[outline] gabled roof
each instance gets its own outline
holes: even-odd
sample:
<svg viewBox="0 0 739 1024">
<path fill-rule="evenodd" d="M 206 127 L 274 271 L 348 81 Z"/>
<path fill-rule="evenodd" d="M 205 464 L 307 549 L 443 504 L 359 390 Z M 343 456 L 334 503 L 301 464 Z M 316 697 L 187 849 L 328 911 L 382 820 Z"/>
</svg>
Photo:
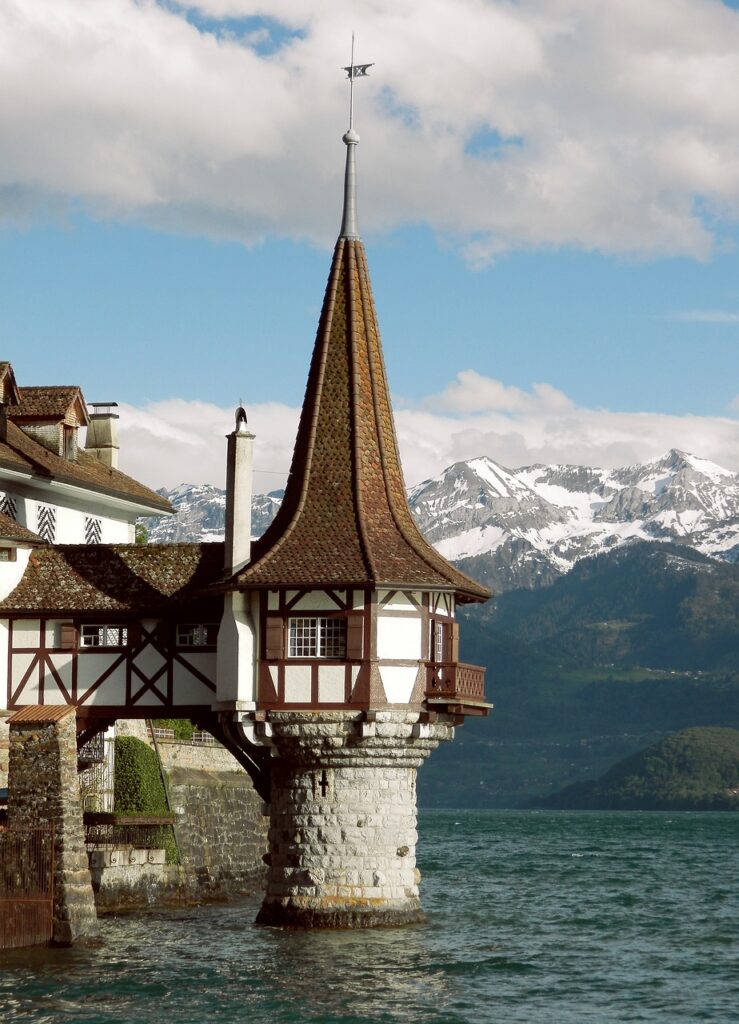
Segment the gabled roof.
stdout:
<svg viewBox="0 0 739 1024">
<path fill-rule="evenodd" d="M 412 517 L 406 497 L 375 310 L 364 249 L 358 237 L 341 237 L 336 244 L 304 401 L 293 458 L 282 506 L 270 528 L 252 547 L 252 561 L 231 582 L 240 588 L 288 586 L 391 585 L 454 590 L 464 600 L 486 600 L 490 592 L 448 563 L 422 536 Z"/>
<path fill-rule="evenodd" d="M 176 612 L 182 602 L 188 623 L 197 615 L 210 616 L 203 621 L 218 621 L 222 605 L 218 597 L 203 597 L 201 591 L 219 578 L 223 564 L 223 543 L 205 543 L 200 544 L 128 545 L 63 545 L 40 547 L 32 552 L 24 576 L 14 591 L 0 603 L 0 609 L 18 613 L 117 613 L 137 616 Z"/>
<path fill-rule="evenodd" d="M 10 405 L 7 410 L 8 416 L 17 422 L 27 422 L 43 420 L 61 421 L 66 417 L 70 409 L 77 404 L 80 422 L 85 426 L 89 419 L 81 389 L 77 386 L 31 386 L 19 388 L 20 402 L 16 405 Z"/>
<path fill-rule="evenodd" d="M 13 541 L 22 543 L 28 545 L 44 545 L 47 543 L 42 538 L 17 522 L 11 517 L 4 513 L 0 512 L 0 545 L 4 541 Z"/>
<path fill-rule="evenodd" d="M 6 405 L 17 404 L 20 400 L 20 392 L 15 380 L 14 372 L 11 363 L 7 361 L 0 361 L 0 390 L 4 396 L 3 400 Z"/>
<path fill-rule="evenodd" d="M 49 450 L 29 436 L 16 424 L 8 421 L 5 442 L 0 441 L 0 467 L 28 472 L 42 478 L 56 480 L 137 503 L 158 512 L 172 512 L 171 504 L 159 494 L 116 469 L 109 468 L 91 454 L 79 448 L 75 460 L 65 459 Z"/>
</svg>

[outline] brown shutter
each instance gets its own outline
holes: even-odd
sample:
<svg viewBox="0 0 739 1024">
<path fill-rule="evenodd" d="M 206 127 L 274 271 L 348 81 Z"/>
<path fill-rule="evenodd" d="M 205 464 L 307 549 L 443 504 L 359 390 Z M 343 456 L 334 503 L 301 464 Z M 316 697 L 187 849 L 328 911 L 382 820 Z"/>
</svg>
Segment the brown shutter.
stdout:
<svg viewBox="0 0 739 1024">
<path fill-rule="evenodd" d="M 347 660 L 361 660 L 363 657 L 363 620 L 361 615 L 354 615 L 347 618 Z"/>
<path fill-rule="evenodd" d="M 60 647 L 64 649 L 76 649 L 77 645 L 78 632 L 76 627 L 71 624 L 65 624 L 61 626 L 60 633 Z"/>
<path fill-rule="evenodd" d="M 459 660 L 459 624 L 455 621 L 451 626 L 450 632 L 451 636 L 450 651 L 450 661 L 457 664 Z"/>
<path fill-rule="evenodd" d="M 271 660 L 281 660 L 284 656 L 284 628 L 283 619 L 272 617 L 266 619 L 266 632 L 265 655 L 266 659 Z"/>
<path fill-rule="evenodd" d="M 139 645 L 141 641 L 141 626 L 139 622 L 128 623 L 128 631 L 127 635 L 128 641 L 127 646 L 131 647 L 135 647 Z"/>
</svg>

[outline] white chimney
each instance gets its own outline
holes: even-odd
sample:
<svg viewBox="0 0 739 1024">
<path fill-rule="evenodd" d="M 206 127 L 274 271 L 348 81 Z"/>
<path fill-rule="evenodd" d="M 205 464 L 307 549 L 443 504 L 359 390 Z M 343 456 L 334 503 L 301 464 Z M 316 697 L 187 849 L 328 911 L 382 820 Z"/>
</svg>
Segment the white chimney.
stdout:
<svg viewBox="0 0 739 1024">
<path fill-rule="evenodd" d="M 251 543 L 251 512 L 253 465 L 253 442 L 255 436 L 248 431 L 245 410 L 240 405 L 236 412 L 236 428 L 227 438 L 226 524 L 225 529 L 225 570 L 230 576 L 241 569 L 249 562 Z"/>
</svg>

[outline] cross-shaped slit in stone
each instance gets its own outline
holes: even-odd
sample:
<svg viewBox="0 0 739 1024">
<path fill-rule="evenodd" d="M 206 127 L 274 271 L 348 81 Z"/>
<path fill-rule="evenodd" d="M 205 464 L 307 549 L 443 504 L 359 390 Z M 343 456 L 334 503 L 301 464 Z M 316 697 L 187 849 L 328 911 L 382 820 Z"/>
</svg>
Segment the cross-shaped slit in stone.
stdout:
<svg viewBox="0 0 739 1024">
<path fill-rule="evenodd" d="M 320 785 L 321 794 L 324 798 L 328 795 L 329 783 L 327 772 L 324 768 L 321 772 Z"/>
</svg>

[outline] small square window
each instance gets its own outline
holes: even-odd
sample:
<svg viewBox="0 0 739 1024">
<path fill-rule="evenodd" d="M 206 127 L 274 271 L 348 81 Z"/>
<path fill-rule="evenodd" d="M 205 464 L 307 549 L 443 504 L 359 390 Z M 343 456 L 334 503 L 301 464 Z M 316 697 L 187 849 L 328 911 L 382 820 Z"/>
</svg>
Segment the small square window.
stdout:
<svg viewBox="0 0 739 1024">
<path fill-rule="evenodd" d="M 128 646 L 128 626 L 116 625 L 83 625 L 81 629 L 81 646 L 86 647 L 99 647 L 103 648 Z"/>
<path fill-rule="evenodd" d="M 218 631 L 218 624 L 209 623 L 211 624 L 181 624 L 177 626 L 177 645 L 197 647 L 206 646 L 212 646 L 216 644 Z"/>
<path fill-rule="evenodd" d="M 347 625 L 345 618 L 302 617 L 289 619 L 289 657 L 300 658 L 323 658 L 346 659 L 346 647 Z"/>
</svg>

